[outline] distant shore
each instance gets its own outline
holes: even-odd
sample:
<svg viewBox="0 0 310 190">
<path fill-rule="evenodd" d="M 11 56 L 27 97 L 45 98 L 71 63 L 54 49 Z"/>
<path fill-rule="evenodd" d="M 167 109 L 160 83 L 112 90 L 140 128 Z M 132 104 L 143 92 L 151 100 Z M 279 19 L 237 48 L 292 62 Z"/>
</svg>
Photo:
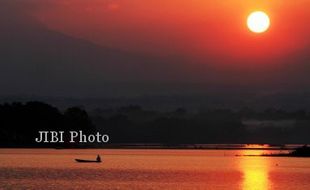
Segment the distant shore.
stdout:
<svg viewBox="0 0 310 190">
<path fill-rule="evenodd" d="M 310 147 L 309 147 L 306 145 L 299 147 L 288 153 L 271 154 L 252 155 L 235 155 L 238 156 L 254 156 L 271 157 L 310 157 Z"/>
<path fill-rule="evenodd" d="M 127 143 L 129 144 L 106 144 L 103 146 L 98 146 L 94 145 L 90 146 L 87 144 L 76 145 L 68 146 L 57 146 L 57 145 L 45 147 L 43 146 L 4 146 L 0 147 L 1 148 L 41 148 L 64 149 L 185 149 L 218 150 L 289 150 L 294 150 L 298 148 L 304 146 L 301 144 L 289 144 L 281 145 L 259 144 L 184 144 L 176 145 L 154 144 L 133 144 Z M 247 155 L 250 156 L 252 155 Z"/>
</svg>

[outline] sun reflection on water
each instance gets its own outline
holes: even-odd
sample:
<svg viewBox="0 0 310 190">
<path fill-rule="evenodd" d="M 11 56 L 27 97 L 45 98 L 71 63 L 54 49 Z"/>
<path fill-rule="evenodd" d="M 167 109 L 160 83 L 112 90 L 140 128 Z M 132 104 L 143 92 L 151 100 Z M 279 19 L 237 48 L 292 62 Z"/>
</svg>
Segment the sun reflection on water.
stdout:
<svg viewBox="0 0 310 190">
<path fill-rule="evenodd" d="M 240 165 L 241 169 L 243 172 L 243 176 L 242 189 L 245 190 L 268 190 L 270 185 L 268 173 L 269 173 L 269 160 L 263 157 L 252 156 L 250 157 L 242 157 L 240 161 Z M 249 152 L 248 150 L 245 150 L 243 154 L 246 155 L 253 155 L 253 152 Z M 256 150 L 254 155 L 258 155 L 262 153 L 264 152 L 261 150 Z M 256 151 L 261 151 L 261 153 L 260 153 Z"/>
</svg>

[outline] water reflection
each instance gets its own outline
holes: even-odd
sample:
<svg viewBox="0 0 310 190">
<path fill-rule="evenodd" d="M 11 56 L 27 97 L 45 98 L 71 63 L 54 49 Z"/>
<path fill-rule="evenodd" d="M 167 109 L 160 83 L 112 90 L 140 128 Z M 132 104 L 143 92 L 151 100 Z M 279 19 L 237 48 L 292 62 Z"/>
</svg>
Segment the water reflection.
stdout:
<svg viewBox="0 0 310 190">
<path fill-rule="evenodd" d="M 263 157 L 255 156 L 252 156 L 248 157 L 242 157 L 240 161 L 240 165 L 241 169 L 243 172 L 243 176 L 242 189 L 245 190 L 268 190 L 270 185 L 269 182 L 270 184 L 268 177 L 269 168 L 270 164 L 269 165 L 269 160 Z M 259 155 L 263 153 L 261 150 L 246 150 L 242 153 L 245 155 Z"/>
</svg>

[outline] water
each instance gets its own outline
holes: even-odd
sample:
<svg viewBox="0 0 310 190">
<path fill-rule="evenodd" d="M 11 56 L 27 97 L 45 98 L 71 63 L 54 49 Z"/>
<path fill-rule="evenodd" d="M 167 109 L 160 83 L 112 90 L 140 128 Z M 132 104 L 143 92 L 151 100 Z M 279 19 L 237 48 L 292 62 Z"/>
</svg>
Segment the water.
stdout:
<svg viewBox="0 0 310 190">
<path fill-rule="evenodd" d="M 140 190 L 151 189 L 170 189 L 175 190 L 177 189 L 230 190 L 305 190 L 310 189 L 310 158 L 302 158 L 264 157 L 236 157 L 235 154 L 256 154 L 267 153 L 267 150 L 64 150 L 42 149 L 0 149 L 0 189 L 42 189 L 46 190 L 55 189 L 60 189 L 64 190 L 71 189 L 105 189 L 103 190 L 128 189 Z M 104 162 L 100 164 L 96 163 L 91 164 L 74 162 L 74 158 L 91 159 L 95 159 L 97 154 L 101 154 Z"/>
</svg>

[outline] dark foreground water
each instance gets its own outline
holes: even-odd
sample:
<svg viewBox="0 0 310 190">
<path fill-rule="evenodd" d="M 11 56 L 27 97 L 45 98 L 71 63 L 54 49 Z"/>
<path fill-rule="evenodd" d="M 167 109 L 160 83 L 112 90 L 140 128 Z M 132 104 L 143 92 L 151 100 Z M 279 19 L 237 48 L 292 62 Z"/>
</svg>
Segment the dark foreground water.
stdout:
<svg viewBox="0 0 310 190">
<path fill-rule="evenodd" d="M 63 150 L 41 149 L 0 149 L 0 189 L 42 189 L 46 190 L 53 189 L 59 189 L 63 190 L 74 189 L 102 189 L 106 190 L 123 189 L 143 190 L 150 189 L 159 190 L 168 189 L 187 189 L 192 190 L 197 189 L 210 190 L 310 190 L 310 158 L 302 158 L 264 157 L 236 157 L 235 154 L 261 154 L 264 150 Z M 96 154 L 101 154 L 104 162 L 100 164 L 96 163 L 90 164 L 75 163 L 74 158 L 95 159 Z"/>
</svg>

